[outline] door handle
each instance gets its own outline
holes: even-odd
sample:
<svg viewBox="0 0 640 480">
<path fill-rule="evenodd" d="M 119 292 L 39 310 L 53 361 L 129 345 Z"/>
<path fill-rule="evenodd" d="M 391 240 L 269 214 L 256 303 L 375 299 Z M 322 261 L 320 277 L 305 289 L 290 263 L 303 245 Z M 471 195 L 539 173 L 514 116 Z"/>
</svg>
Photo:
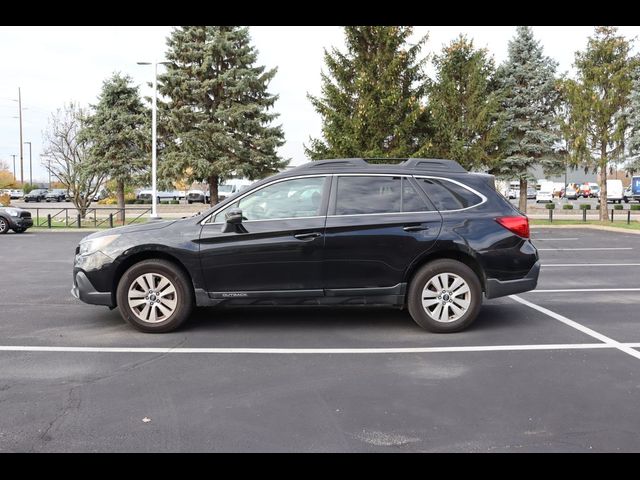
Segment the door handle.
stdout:
<svg viewBox="0 0 640 480">
<path fill-rule="evenodd" d="M 297 239 L 302 240 L 311 240 L 322 236 L 322 234 L 318 232 L 312 232 L 310 233 L 306 233 L 296 234 L 293 236 Z"/>
<path fill-rule="evenodd" d="M 429 227 L 420 225 L 411 225 L 407 226 L 404 226 L 403 229 L 404 231 L 409 232 L 416 232 L 421 231 L 428 230 Z"/>
</svg>

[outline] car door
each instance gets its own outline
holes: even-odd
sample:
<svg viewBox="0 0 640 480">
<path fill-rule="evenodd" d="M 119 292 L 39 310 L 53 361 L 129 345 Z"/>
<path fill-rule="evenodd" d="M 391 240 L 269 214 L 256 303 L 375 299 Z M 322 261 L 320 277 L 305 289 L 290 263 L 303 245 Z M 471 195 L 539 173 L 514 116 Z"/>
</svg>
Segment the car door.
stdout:
<svg viewBox="0 0 640 480">
<path fill-rule="evenodd" d="M 334 177 L 325 231 L 325 259 L 324 263 L 325 291 L 326 295 L 363 295 L 400 294 L 403 288 L 404 276 L 412 261 L 432 248 L 438 237 L 443 219 L 430 203 L 425 194 L 417 189 L 414 181 L 410 176 L 394 175 L 342 174 Z"/>
<path fill-rule="evenodd" d="M 322 267 L 324 240 L 324 229 L 331 177 L 326 175 L 309 175 L 309 176 L 279 179 L 254 189 L 239 197 L 237 201 L 211 216 L 210 221 L 203 225 L 200 238 L 200 254 L 202 271 L 211 296 L 215 298 L 241 297 L 322 296 Z M 223 234 L 224 216 L 231 208 L 240 208 L 243 212 L 242 233 L 234 231 Z"/>
</svg>

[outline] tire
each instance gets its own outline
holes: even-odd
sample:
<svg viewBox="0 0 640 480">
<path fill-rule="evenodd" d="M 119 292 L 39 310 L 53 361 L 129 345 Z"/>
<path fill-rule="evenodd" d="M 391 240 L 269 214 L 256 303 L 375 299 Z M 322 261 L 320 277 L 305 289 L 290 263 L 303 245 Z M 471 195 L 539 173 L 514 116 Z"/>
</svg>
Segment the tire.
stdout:
<svg viewBox="0 0 640 480">
<path fill-rule="evenodd" d="M 122 317 L 126 321 L 139 331 L 150 333 L 163 333 L 172 331 L 178 328 L 190 315 L 194 305 L 193 291 L 189 280 L 182 271 L 171 262 L 164 260 L 145 260 L 130 267 L 121 278 L 116 291 L 118 307 Z M 155 293 L 162 292 L 167 296 L 157 296 L 162 300 L 148 303 L 152 300 L 147 289 L 149 280 L 154 283 L 153 287 Z M 173 293 L 166 293 L 173 288 Z M 170 282 L 163 286 L 164 281 Z M 139 306 L 134 305 L 142 301 Z"/>
<path fill-rule="evenodd" d="M 415 322 L 423 328 L 436 333 L 450 333 L 460 331 L 466 328 L 477 318 L 482 302 L 482 288 L 477 275 L 470 267 L 458 261 L 449 259 L 442 259 L 433 261 L 423 266 L 414 276 L 409 286 L 407 303 L 409 312 Z M 449 285 L 444 288 L 438 288 L 447 278 Z M 423 306 L 423 299 L 427 302 L 436 302 L 435 304 Z M 448 301 L 444 302 L 450 293 L 461 292 L 456 295 L 451 295 Z M 443 297 L 442 290 L 447 290 Z M 466 292 L 462 292 L 466 287 Z"/>
<path fill-rule="evenodd" d="M 8 220 L 1 216 L 0 217 L 0 234 L 6 234 L 9 230 L 9 224 Z"/>
<path fill-rule="evenodd" d="M 191 202 L 193 201 L 189 200 L 186 202 L 190 205 L 193 203 Z"/>
<path fill-rule="evenodd" d="M 22 234 L 23 233 L 27 230 L 23 228 L 16 228 L 18 229 L 14 229 L 14 232 L 18 234 Z"/>
</svg>

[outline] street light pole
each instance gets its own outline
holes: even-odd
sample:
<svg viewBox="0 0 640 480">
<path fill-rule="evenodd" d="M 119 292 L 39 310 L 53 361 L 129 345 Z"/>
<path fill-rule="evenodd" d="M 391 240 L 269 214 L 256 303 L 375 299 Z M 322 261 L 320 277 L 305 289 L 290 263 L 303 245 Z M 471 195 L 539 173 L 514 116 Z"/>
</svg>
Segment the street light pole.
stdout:
<svg viewBox="0 0 640 480">
<path fill-rule="evenodd" d="M 30 160 L 29 167 L 29 172 L 30 184 L 33 184 L 32 173 L 32 143 L 30 142 L 24 142 L 24 144 L 28 144 L 29 146 L 29 162 Z"/>
<path fill-rule="evenodd" d="M 17 180 L 16 175 L 16 155 L 14 154 L 12 154 L 13 160 L 13 170 L 14 182 L 18 181 Z"/>
<path fill-rule="evenodd" d="M 154 61 L 152 62 L 137 62 L 138 65 L 153 65 L 154 69 L 153 81 L 152 112 L 152 212 L 150 216 L 151 218 L 155 219 L 159 218 L 157 211 L 157 64 L 167 64 L 171 62 L 160 62 Z"/>
<path fill-rule="evenodd" d="M 19 96 L 18 94 L 19 117 L 19 125 L 20 147 L 20 159 L 21 181 L 21 185 L 24 186 L 23 158 L 23 141 L 22 118 L 21 95 L 20 86 L 18 89 Z"/>
</svg>

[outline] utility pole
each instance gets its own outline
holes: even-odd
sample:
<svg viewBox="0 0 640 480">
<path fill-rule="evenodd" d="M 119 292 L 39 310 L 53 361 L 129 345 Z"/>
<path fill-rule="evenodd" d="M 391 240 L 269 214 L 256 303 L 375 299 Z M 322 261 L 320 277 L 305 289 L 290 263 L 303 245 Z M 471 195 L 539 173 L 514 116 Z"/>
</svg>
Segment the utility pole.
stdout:
<svg viewBox="0 0 640 480">
<path fill-rule="evenodd" d="M 24 180 L 23 157 L 23 139 L 22 118 L 21 95 L 21 91 L 19 86 L 18 90 L 19 96 L 18 95 L 19 113 L 19 124 L 20 146 L 20 161 L 21 181 L 21 185 L 24 186 Z"/>
<path fill-rule="evenodd" d="M 16 175 L 16 155 L 14 154 L 12 154 L 13 160 L 13 170 L 14 182 L 18 181 L 17 180 Z"/>
</svg>

